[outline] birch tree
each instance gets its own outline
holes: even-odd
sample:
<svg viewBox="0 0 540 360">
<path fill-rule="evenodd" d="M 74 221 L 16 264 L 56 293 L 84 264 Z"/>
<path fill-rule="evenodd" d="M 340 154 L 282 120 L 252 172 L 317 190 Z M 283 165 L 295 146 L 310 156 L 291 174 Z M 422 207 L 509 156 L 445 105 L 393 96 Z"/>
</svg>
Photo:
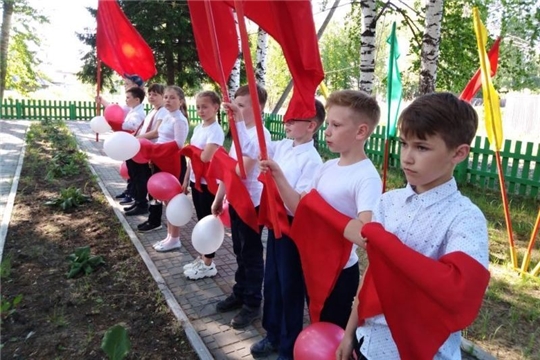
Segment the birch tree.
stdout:
<svg viewBox="0 0 540 360">
<path fill-rule="evenodd" d="M 362 25 L 360 56 L 360 90 L 370 94 L 372 93 L 374 80 L 375 62 L 376 22 L 377 24 L 376 9 L 376 0 L 361 0 L 360 3 L 362 14 Z"/>
<path fill-rule="evenodd" d="M 240 86 L 241 63 L 242 57 L 242 53 L 240 49 L 238 56 L 229 76 L 227 85 L 229 98 L 234 100 L 234 95 L 237 90 Z M 236 25 L 238 35 L 239 33 L 237 13 L 233 13 L 234 18 Z M 238 37 L 238 48 L 241 49 L 241 40 L 239 34 Z"/>
<path fill-rule="evenodd" d="M 425 28 L 423 38 L 420 59 L 421 57 L 421 63 L 419 85 L 419 90 L 420 94 L 427 94 L 435 91 L 435 87 L 437 75 L 437 69 L 439 54 L 439 47 L 441 39 L 441 25 L 443 14 L 444 0 L 427 0 L 426 7 Z"/>
<path fill-rule="evenodd" d="M 265 78 L 267 66 L 266 65 L 267 60 L 268 42 L 268 34 L 264 30 L 259 27 L 257 36 L 256 59 L 255 75 L 256 81 L 259 86 L 265 87 Z"/>
</svg>

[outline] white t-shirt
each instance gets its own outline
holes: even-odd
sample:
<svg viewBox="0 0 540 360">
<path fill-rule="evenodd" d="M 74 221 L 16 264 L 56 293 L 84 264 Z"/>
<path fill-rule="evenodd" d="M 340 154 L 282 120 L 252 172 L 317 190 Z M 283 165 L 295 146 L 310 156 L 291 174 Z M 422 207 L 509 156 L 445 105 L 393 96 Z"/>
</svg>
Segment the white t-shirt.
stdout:
<svg viewBox="0 0 540 360">
<path fill-rule="evenodd" d="M 188 134 L 189 130 L 189 126 L 186 118 L 179 109 L 173 112 L 168 112 L 167 117 L 166 115 L 158 129 L 158 138 L 156 143 L 164 143 L 172 141 L 176 141 L 180 149 L 183 147 L 186 141 Z"/>
<path fill-rule="evenodd" d="M 263 185 L 257 179 L 260 173 L 259 167 L 256 164 L 251 171 L 246 174 L 246 179 L 241 179 L 249 193 L 254 206 L 259 206 Z M 255 151 L 249 149 L 259 149 L 259 144 L 257 136 L 257 131 L 255 125 L 249 129 L 246 129 L 243 121 L 236 124 L 239 132 L 245 130 L 245 138 L 247 139 L 246 146 L 250 148 L 242 147 L 242 151 L 244 156 L 256 159 L 258 154 L 254 155 Z M 266 144 L 271 143 L 271 136 L 269 131 L 263 127 Z M 233 140 L 229 154 L 231 157 L 238 160 Z M 244 145 L 243 136 L 240 136 L 240 144 Z"/>
<path fill-rule="evenodd" d="M 311 187 L 316 189 L 327 203 L 340 212 L 352 218 L 358 218 L 358 214 L 365 211 L 373 211 L 378 201 L 382 191 L 382 182 L 378 172 L 371 161 L 372 160 L 366 159 L 350 165 L 340 166 L 338 163 L 340 159 L 333 159 L 326 162 L 321 168 L 318 175 L 314 179 Z M 347 268 L 357 263 L 358 259 L 356 252 L 357 246 L 353 245 L 350 257 L 344 268 Z"/>
<path fill-rule="evenodd" d="M 219 123 L 216 121 L 207 127 L 202 123 L 196 126 L 193 132 L 192 136 L 190 140 L 190 144 L 202 150 L 203 150 L 207 144 L 215 144 L 219 146 L 222 146 L 224 142 L 224 133 Z M 193 169 L 190 174 L 190 181 L 194 182 L 196 181 Z M 206 180 L 202 178 L 200 183 L 206 184 Z"/>
<path fill-rule="evenodd" d="M 458 191 L 456 181 L 453 179 L 422 194 L 417 194 L 409 184 L 406 188 L 386 192 L 382 195 L 374 211 L 373 221 L 381 223 L 386 230 L 394 234 L 407 246 L 424 255 L 433 259 L 438 259 L 447 254 L 458 251 L 462 251 L 475 259 L 487 268 L 489 260 L 487 222 L 480 209 Z M 375 360 L 398 360 L 400 357 L 383 314 L 365 320 L 364 326 L 357 328 L 356 334 L 358 339 L 365 338 L 360 350 L 367 358 Z M 461 359 L 460 345 L 461 341 L 461 332 L 452 333 L 433 358 L 437 360 Z"/>
<path fill-rule="evenodd" d="M 155 130 L 157 126 L 159 121 L 163 121 L 163 120 L 169 113 L 166 108 L 162 106 L 158 109 L 153 108 L 147 115 L 140 130 L 137 135 L 141 135 L 149 132 Z M 158 139 L 156 138 L 149 140 L 155 143 Z"/>
<path fill-rule="evenodd" d="M 139 105 L 135 107 L 130 109 L 126 116 L 122 125 L 122 130 L 133 131 L 137 131 L 145 119 L 146 113 L 145 113 L 143 104 L 139 104 Z"/>
<path fill-rule="evenodd" d="M 313 140 L 307 143 L 294 146 L 294 141 L 290 139 L 285 139 L 278 141 L 274 141 L 269 144 L 269 151 L 273 160 L 277 162 L 282 170 L 289 184 L 299 193 L 307 192 L 311 187 L 313 180 L 323 163 L 321 158 L 314 146 Z M 288 215 L 294 215 L 287 209 Z"/>
</svg>

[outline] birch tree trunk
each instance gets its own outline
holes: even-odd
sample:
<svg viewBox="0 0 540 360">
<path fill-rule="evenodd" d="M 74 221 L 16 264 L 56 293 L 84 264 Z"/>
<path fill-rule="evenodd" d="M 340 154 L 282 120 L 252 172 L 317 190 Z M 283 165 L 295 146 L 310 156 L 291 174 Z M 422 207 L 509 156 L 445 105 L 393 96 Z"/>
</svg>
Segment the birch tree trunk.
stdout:
<svg viewBox="0 0 540 360">
<path fill-rule="evenodd" d="M 0 36 L 0 105 L 3 99 L 6 84 L 7 70 L 7 59 L 8 49 L 10 34 L 11 24 L 11 20 L 14 9 L 14 0 L 4 0 L 2 2 L 3 12 L 1 29 Z"/>
<path fill-rule="evenodd" d="M 255 78 L 258 85 L 264 88 L 265 86 L 265 78 L 267 66 L 266 65 L 268 46 L 268 34 L 264 30 L 259 27 L 258 32 L 257 40 L 256 57 Z"/>
<path fill-rule="evenodd" d="M 234 99 L 234 95 L 240 86 L 240 79 L 241 65 L 242 53 L 240 49 L 238 56 L 230 74 L 227 85 L 228 89 L 228 95 L 230 100 Z M 238 34 L 240 33 L 238 26 L 238 21 L 236 13 L 233 13 L 234 17 Z M 238 48 L 241 49 L 241 40 L 239 34 L 238 36 Z"/>
<path fill-rule="evenodd" d="M 444 0 L 427 0 L 426 3 L 425 30 L 422 42 L 421 57 L 421 63 L 419 85 L 419 90 L 420 94 L 427 94 L 435 91 L 440 40 L 441 40 L 441 25 L 443 14 Z"/>
<path fill-rule="evenodd" d="M 370 94 L 372 93 L 373 87 L 375 67 L 375 63 L 376 17 L 376 0 L 361 0 L 360 3 L 361 6 L 363 23 L 361 37 L 360 60 L 360 90 Z"/>
</svg>

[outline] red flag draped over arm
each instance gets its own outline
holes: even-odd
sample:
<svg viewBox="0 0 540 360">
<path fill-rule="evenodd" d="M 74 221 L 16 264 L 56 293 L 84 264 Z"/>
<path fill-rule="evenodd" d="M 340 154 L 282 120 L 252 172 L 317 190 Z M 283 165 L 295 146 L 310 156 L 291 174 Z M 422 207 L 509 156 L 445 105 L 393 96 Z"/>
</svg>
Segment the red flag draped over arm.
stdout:
<svg viewBox="0 0 540 360">
<path fill-rule="evenodd" d="M 363 226 L 362 235 L 367 238 L 367 252 L 369 260 L 369 267 L 365 275 L 362 287 L 359 293 L 359 305 L 358 309 L 359 321 L 380 314 L 384 314 L 402 360 L 415 360 L 432 359 L 451 333 L 464 329 L 473 322 L 479 311 L 490 277 L 488 270 L 473 258 L 462 252 L 453 252 L 435 260 L 415 251 L 404 244 L 393 234 L 387 231 L 378 223 L 370 223 Z"/>
<path fill-rule="evenodd" d="M 291 228 L 291 237 L 297 246 L 300 256 L 308 295 L 310 300 L 309 311 L 312 322 L 318 322 L 325 302 L 333 289 L 339 276 L 350 256 L 353 244 L 343 237 L 344 230 L 351 218 L 341 213 L 328 204 L 316 190 L 313 190 L 302 198 L 298 206 Z"/>
<path fill-rule="evenodd" d="M 148 80 L 157 73 L 153 54 L 151 49 L 126 17 L 116 0 L 99 0 L 98 4 L 97 19 L 97 31 L 96 38 L 97 56 L 100 60 L 122 76 L 126 74 L 137 74 L 144 80 Z"/>
<path fill-rule="evenodd" d="M 311 5 L 311 1 L 307 0 L 287 1 L 276 1 L 247 0 L 243 2 L 245 15 L 257 24 L 280 44 L 291 74 L 294 86 L 293 94 L 284 118 L 285 121 L 292 119 L 307 119 L 315 116 L 314 98 L 316 90 L 324 77 L 324 72 L 321 61 Z M 234 1 L 227 1 L 233 7 Z"/>
<path fill-rule="evenodd" d="M 217 192 L 218 187 L 217 180 L 209 175 L 208 170 L 211 162 L 203 162 L 201 159 L 201 155 L 203 150 L 192 145 L 189 145 L 182 148 L 181 153 L 183 155 L 190 158 L 191 162 L 191 167 L 193 172 L 195 176 L 195 188 L 200 192 L 202 192 L 201 183 L 202 185 L 201 179 L 203 178 L 206 180 L 208 189 L 214 196 Z"/>
<path fill-rule="evenodd" d="M 479 68 L 471 79 L 467 84 L 460 96 L 460 99 L 470 102 L 476 93 L 478 92 L 482 85 L 481 72 Z M 499 52 L 500 42 L 501 38 L 499 37 L 494 43 L 489 51 L 488 55 L 491 71 L 491 77 L 495 76 L 497 71 L 498 63 Z"/>
</svg>

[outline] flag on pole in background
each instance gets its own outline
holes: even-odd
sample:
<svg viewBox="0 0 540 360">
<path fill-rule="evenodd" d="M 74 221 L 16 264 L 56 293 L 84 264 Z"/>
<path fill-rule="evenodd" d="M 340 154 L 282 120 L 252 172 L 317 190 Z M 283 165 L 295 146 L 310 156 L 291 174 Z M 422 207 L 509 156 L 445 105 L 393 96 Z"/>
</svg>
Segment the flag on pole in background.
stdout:
<svg viewBox="0 0 540 360">
<path fill-rule="evenodd" d="M 482 85 L 481 73 L 481 69 L 478 69 L 469 82 L 468 82 L 460 96 L 460 99 L 470 102 L 476 93 L 478 92 Z M 488 53 L 489 62 L 491 70 L 491 77 L 494 77 L 497 71 L 498 66 L 498 62 L 500 43 L 501 38 L 500 37 L 496 39 Z"/>
<path fill-rule="evenodd" d="M 386 43 L 390 44 L 390 50 L 388 64 L 387 89 L 387 95 L 388 117 L 386 131 L 387 140 L 391 136 L 395 136 L 397 131 L 397 121 L 402 99 L 402 83 L 397 61 L 400 55 L 396 32 L 396 24 L 395 21 L 392 25 L 391 33 Z"/>
<path fill-rule="evenodd" d="M 484 113 L 486 129 L 488 137 L 491 147 L 498 151 L 501 149 L 503 137 L 502 132 L 502 125 L 499 96 L 494 87 L 491 78 L 491 72 L 489 60 L 485 48 L 487 40 L 487 31 L 480 18 L 478 9 L 474 7 L 473 12 L 474 29 L 476 34 L 480 65 L 484 106 Z"/>
<path fill-rule="evenodd" d="M 126 74 L 136 74 L 146 81 L 156 74 L 155 62 L 152 50 L 126 17 L 116 0 L 99 0 L 97 14 L 97 30 L 96 39 L 97 57 L 108 66 L 122 76 Z"/>
</svg>

